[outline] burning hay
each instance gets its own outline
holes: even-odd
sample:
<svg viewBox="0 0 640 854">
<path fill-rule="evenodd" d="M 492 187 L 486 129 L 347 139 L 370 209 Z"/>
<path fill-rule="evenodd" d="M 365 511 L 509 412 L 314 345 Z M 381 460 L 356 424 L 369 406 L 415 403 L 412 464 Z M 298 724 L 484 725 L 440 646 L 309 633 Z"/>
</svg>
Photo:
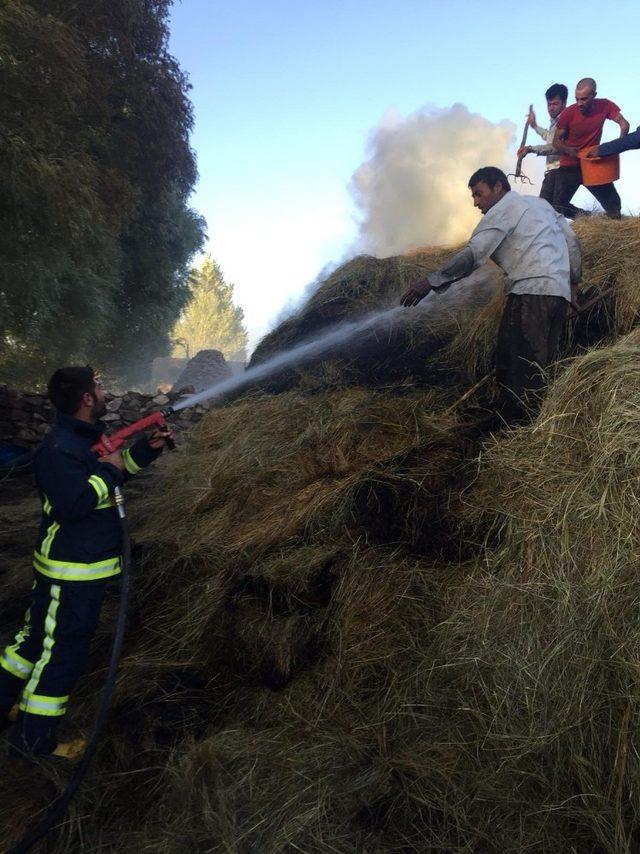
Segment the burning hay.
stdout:
<svg viewBox="0 0 640 854">
<path fill-rule="evenodd" d="M 503 276 L 496 266 L 489 262 L 467 278 L 463 286 L 454 286 L 438 296 L 432 295 L 414 309 L 401 311 L 388 318 L 382 317 L 376 326 L 338 344 L 320 358 L 312 357 L 259 383 L 259 387 L 273 393 L 299 386 L 311 390 L 349 385 L 383 386 L 404 381 L 446 387 L 457 384 L 461 378 L 461 365 L 451 357 L 455 347 L 442 359 L 437 354 L 468 327 L 476 327 L 478 313 L 493 316 L 494 322 L 487 331 L 493 336 L 502 302 Z M 340 323 L 351 321 L 397 306 L 402 293 L 412 283 L 438 268 L 453 250 L 432 250 L 384 259 L 359 257 L 341 267 L 322 283 L 299 313 L 283 323 L 261 341 L 251 359 L 250 367 L 260 364 L 275 354 L 323 334 Z"/>
<path fill-rule="evenodd" d="M 535 424 L 489 438 L 479 454 L 461 408 L 450 408 L 465 385 L 447 389 L 396 383 L 377 389 L 349 386 L 343 362 L 335 360 L 335 388 L 268 396 L 255 393 L 211 412 L 183 452 L 168 460 L 162 481 L 136 510 L 139 542 L 130 631 L 109 727 L 95 766 L 53 851 L 216 852 L 424 852 L 499 854 L 524 851 L 618 854 L 638 850 L 639 605 L 635 575 L 640 551 L 640 332 L 634 331 L 611 346 L 591 350 L 562 366 Z M 638 299 L 631 286 L 635 259 L 624 247 L 638 245 L 639 221 L 596 221 L 577 224 L 587 254 L 586 285 L 596 288 L 615 283 L 616 298 L 594 310 L 589 333 L 613 337 L 633 326 Z M 490 365 L 495 304 L 470 321 L 436 355 L 467 363 L 469 377 Z M 108 631 L 103 627 L 94 663 L 66 725 L 72 731 L 89 725 L 101 679 Z M 20 768 L 0 788 L 6 827 L 25 797 Z M 318 366 L 306 366 L 294 382 L 319 383 Z M 377 293 L 396 292 L 388 282 Z"/>
<path fill-rule="evenodd" d="M 177 756 L 167 794 L 169 822 L 196 851 L 214 843 L 222 850 L 395 851 L 633 851 L 637 848 L 638 774 L 636 735 L 640 710 L 637 651 L 640 647 L 636 575 L 640 549 L 640 366 L 640 334 L 635 332 L 612 348 L 595 351 L 575 362 L 556 383 L 536 424 L 497 440 L 483 455 L 477 484 L 468 495 L 468 521 L 486 534 L 474 566 L 438 567 L 384 550 L 354 550 L 351 566 L 341 572 L 327 608 L 327 631 L 334 635 L 322 656 L 280 695 L 235 695 L 242 706 L 226 725 Z"/>
<path fill-rule="evenodd" d="M 415 308 L 407 310 L 330 350 L 259 382 L 256 387 L 275 393 L 296 387 L 311 390 L 348 385 L 382 386 L 407 380 L 425 386 L 463 389 L 492 369 L 496 333 L 503 304 L 503 275 L 491 262 L 441 294 L 432 294 Z M 412 283 L 438 268 L 456 248 L 422 251 L 385 259 L 358 257 L 339 268 L 321 283 L 301 310 L 266 336 L 254 352 L 250 365 L 255 366 L 279 352 L 314 338 L 341 322 L 351 321 L 398 304 L 400 295 Z M 637 217 L 615 222 L 602 217 L 583 218 L 574 226 L 584 251 L 584 272 L 580 302 L 588 309 L 571 320 L 564 352 L 568 355 L 630 331 L 636 323 L 640 306 L 638 251 L 640 247 L 640 221 Z M 592 302 L 601 293 L 607 294 L 603 300 Z"/>
</svg>

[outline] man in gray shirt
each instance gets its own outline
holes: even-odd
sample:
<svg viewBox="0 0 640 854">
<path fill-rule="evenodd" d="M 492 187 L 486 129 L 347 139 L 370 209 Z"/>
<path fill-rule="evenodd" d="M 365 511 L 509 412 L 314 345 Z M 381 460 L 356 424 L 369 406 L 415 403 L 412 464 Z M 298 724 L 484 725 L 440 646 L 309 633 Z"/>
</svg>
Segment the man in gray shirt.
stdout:
<svg viewBox="0 0 640 854">
<path fill-rule="evenodd" d="M 401 303 L 406 306 L 415 305 L 431 292 L 437 293 L 466 276 L 490 258 L 503 269 L 507 277 L 507 301 L 499 327 L 496 354 L 496 375 L 501 388 L 500 414 L 508 424 L 525 422 L 539 403 L 540 390 L 544 387 L 544 369 L 557 359 L 572 289 L 581 280 L 581 254 L 579 242 L 566 220 L 543 199 L 520 195 L 511 190 L 506 174 L 495 167 L 482 167 L 471 176 L 469 183 L 474 204 L 483 214 L 467 245 L 439 270 L 414 284 L 402 296 Z"/>
<path fill-rule="evenodd" d="M 551 144 L 555 134 L 559 115 L 565 109 L 568 97 L 568 90 L 565 84 L 555 83 L 546 90 L 545 94 L 550 122 L 549 128 L 543 128 L 537 124 L 535 111 L 530 111 L 527 122 L 546 143 L 539 145 L 528 145 L 518 149 L 518 156 L 525 156 L 530 153 L 546 157 L 545 174 L 539 196 L 555 206 L 554 203 L 560 159 L 560 154 Z M 567 216 L 572 219 L 582 215 L 586 215 L 587 212 L 569 203 Z"/>
</svg>

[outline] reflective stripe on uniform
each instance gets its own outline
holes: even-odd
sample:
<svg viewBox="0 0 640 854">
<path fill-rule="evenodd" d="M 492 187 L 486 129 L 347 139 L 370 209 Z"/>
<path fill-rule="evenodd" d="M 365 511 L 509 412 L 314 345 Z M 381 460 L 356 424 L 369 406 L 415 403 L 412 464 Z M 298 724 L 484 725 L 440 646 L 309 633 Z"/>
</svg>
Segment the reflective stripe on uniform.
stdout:
<svg viewBox="0 0 640 854">
<path fill-rule="evenodd" d="M 140 466 L 134 461 L 130 451 L 130 449 L 125 449 L 122 453 L 122 457 L 127 473 L 132 475 L 135 474 L 141 470 L 141 466 Z"/>
<path fill-rule="evenodd" d="M 109 492 L 107 484 L 103 479 L 96 475 L 91 475 L 88 479 L 89 484 L 93 487 L 98 497 L 98 503 L 102 502 L 108 498 Z"/>
<path fill-rule="evenodd" d="M 113 499 L 108 493 L 108 489 L 105 482 L 97 476 L 92 476 L 89 481 L 98 495 L 99 502 L 94 509 L 102 510 L 114 507 L 115 503 Z M 47 515 L 52 515 L 52 506 L 48 498 L 44 495 L 43 512 Z"/>
<path fill-rule="evenodd" d="M 31 631 L 30 618 L 31 620 L 31 609 L 28 608 L 25 615 L 25 625 L 18 633 L 15 638 L 15 643 L 10 648 L 15 650 L 19 648 L 29 636 Z M 32 593 L 36 586 L 35 580 L 31 587 Z"/>
<path fill-rule="evenodd" d="M 19 631 L 15 637 L 15 642 L 11 645 L 6 647 L 0 660 L 0 665 L 6 670 L 18 678 L 24 680 L 28 678 L 33 669 L 34 664 L 22 656 L 17 652 L 28 638 L 31 631 L 30 619 L 31 615 L 30 608 L 26 610 L 24 627 Z M 35 580 L 32 586 L 32 592 L 36 586 Z"/>
<path fill-rule="evenodd" d="M 0 660 L 0 665 L 11 674 L 22 680 L 28 679 L 34 669 L 34 664 L 21 656 L 15 650 L 17 644 L 11 647 L 7 647 L 4 651 Z"/>
<path fill-rule="evenodd" d="M 49 527 L 41 545 L 42 554 L 46 557 L 48 557 L 56 534 L 60 528 L 60 524 L 54 521 Z"/>
<path fill-rule="evenodd" d="M 93 509 L 98 510 L 102 510 L 111 508 L 115 507 L 115 502 L 110 496 L 104 501 L 101 502 Z"/>
<path fill-rule="evenodd" d="M 53 560 L 35 551 L 33 565 L 36 570 L 47 577 L 59 580 L 71 581 L 96 580 L 120 574 L 120 561 L 119 557 L 93 563 L 77 563 L 60 560 Z"/>
<path fill-rule="evenodd" d="M 20 710 L 29 713 L 44 716 L 61 716 L 65 714 L 69 695 L 62 697 L 55 697 L 32 694 L 26 695 L 26 688 L 19 706 Z"/>
<path fill-rule="evenodd" d="M 44 669 L 50 660 L 52 651 L 55 644 L 55 633 L 57 612 L 60 602 L 61 586 L 53 583 L 50 587 L 51 597 L 44 624 L 45 632 L 43 643 L 43 651 L 32 672 L 31 677 L 24 689 L 19 708 L 24 711 L 29 710 L 36 714 L 55 715 L 64 714 L 64 711 L 38 711 L 26 708 L 30 697 L 36 690 Z M 43 697 L 36 700 L 48 702 L 49 698 Z"/>
</svg>

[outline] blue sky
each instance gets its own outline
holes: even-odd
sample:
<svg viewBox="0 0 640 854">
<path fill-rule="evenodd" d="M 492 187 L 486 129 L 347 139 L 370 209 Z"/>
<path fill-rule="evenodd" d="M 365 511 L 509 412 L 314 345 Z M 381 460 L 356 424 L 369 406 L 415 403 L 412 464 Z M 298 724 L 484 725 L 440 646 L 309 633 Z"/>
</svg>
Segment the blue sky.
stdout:
<svg viewBox="0 0 640 854">
<path fill-rule="evenodd" d="M 229 3 L 183 0 L 173 8 L 170 49 L 190 78 L 196 123 L 191 142 L 197 154 L 200 179 L 191 203 L 207 218 L 210 250 L 236 288 L 237 301 L 243 306 L 253 344 L 289 301 L 296 300 L 325 264 L 340 260 L 356 238 L 356 211 L 348 186 L 352 175 L 366 157 L 369 134 L 391 110 L 407 116 L 429 104 L 443 108 L 459 102 L 493 122 L 512 120 L 520 136 L 526 106 L 533 100 L 541 117 L 546 117 L 544 91 L 551 82 L 565 82 L 571 90 L 581 76 L 596 77 L 599 95 L 616 101 L 634 128 L 640 123 L 640 100 L 637 83 L 637 40 L 640 29 L 640 3 L 627 0 L 613 4 L 584 0 L 579 5 L 542 2 L 527 5 L 493 0 L 484 4 L 462 0 L 447 3 L 377 0 L 237 2 Z M 619 190 L 626 210 L 640 210 L 640 151 L 624 155 Z M 612 124 L 607 137 L 617 135 Z"/>
</svg>

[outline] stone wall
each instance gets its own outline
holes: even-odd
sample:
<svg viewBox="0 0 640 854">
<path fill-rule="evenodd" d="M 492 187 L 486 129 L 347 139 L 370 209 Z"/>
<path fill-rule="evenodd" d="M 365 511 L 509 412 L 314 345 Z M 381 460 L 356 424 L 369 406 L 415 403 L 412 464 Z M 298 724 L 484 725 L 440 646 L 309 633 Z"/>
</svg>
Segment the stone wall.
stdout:
<svg viewBox="0 0 640 854">
<path fill-rule="evenodd" d="M 17 444 L 30 446 L 38 443 L 47 432 L 54 420 L 54 412 L 53 408 L 45 396 L 36 393 L 21 392 L 0 384 L 0 441 L 11 442 Z"/>
<path fill-rule="evenodd" d="M 44 395 L 28 392 L 23 392 L 0 385 L 0 442 L 8 442 L 31 447 L 37 444 L 48 431 L 55 420 L 55 413 L 52 406 Z M 174 404 L 178 400 L 193 393 L 193 388 L 186 387 L 175 393 L 150 395 L 132 391 L 121 395 L 107 395 L 107 413 L 103 418 L 110 432 L 127 425 L 165 406 Z M 182 411 L 170 420 L 177 433 L 191 428 L 207 410 L 199 405 Z"/>
</svg>

